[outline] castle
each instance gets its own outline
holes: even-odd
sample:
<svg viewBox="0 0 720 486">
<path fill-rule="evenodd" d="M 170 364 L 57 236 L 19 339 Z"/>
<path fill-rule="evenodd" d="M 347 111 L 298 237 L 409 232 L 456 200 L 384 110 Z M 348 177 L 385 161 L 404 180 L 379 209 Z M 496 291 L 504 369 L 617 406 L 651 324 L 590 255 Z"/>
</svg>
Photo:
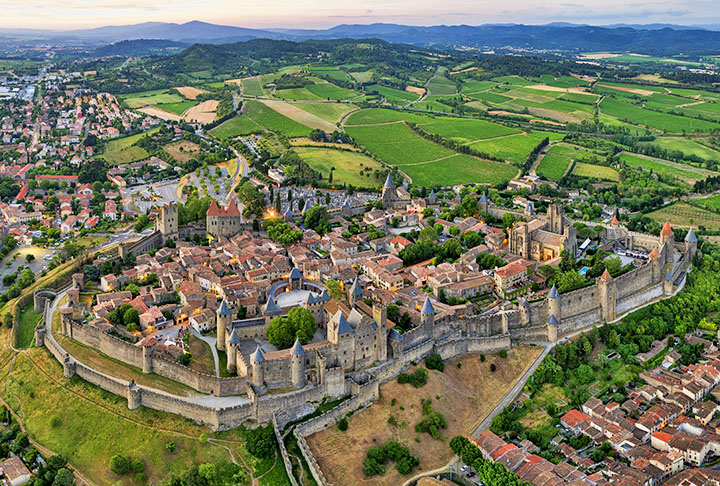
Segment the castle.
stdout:
<svg viewBox="0 0 720 486">
<path fill-rule="evenodd" d="M 576 230 L 563 214 L 561 206 L 552 204 L 548 207 L 547 220 L 533 219 L 528 222 L 516 222 L 509 231 L 508 242 L 508 249 L 511 254 L 519 255 L 523 258 L 541 261 L 557 258 L 565 250 L 575 257 L 577 249 Z"/>
<path fill-rule="evenodd" d="M 215 237 L 221 236 L 225 237 L 229 237 L 240 232 L 245 225 L 246 221 L 234 198 L 231 198 L 229 202 L 226 206 L 221 206 L 213 199 L 208 208 L 206 215 L 206 227 L 208 235 Z"/>
<path fill-rule="evenodd" d="M 389 173 L 388 175 L 382 189 L 382 195 L 381 200 L 385 209 L 404 209 L 411 200 L 410 194 L 402 187 L 395 187 L 395 186 Z"/>
<path fill-rule="evenodd" d="M 47 346 L 64 367 L 66 376 L 77 375 L 112 392 L 128 397 L 128 407 L 145 406 L 180 414 L 220 430 L 234 427 L 249 419 L 265 422 L 281 412 L 292 419 L 303 414 L 309 403 L 328 397 L 335 399 L 349 395 L 367 402 L 377 399 L 379 384 L 396 376 L 410 364 L 434 352 L 446 359 L 472 352 L 489 353 L 523 342 L 556 342 L 559 337 L 599 323 L 610 322 L 647 303 L 673 294 L 682 283 L 697 249 L 697 239 L 691 229 L 682 242 L 676 242 L 674 232 L 666 222 L 659 236 L 631 232 L 615 222 L 600 229 L 601 249 L 631 249 L 641 264 L 613 278 L 607 271 L 587 287 L 561 294 L 554 286 L 545 299 L 529 302 L 521 298 L 515 303 L 505 301 L 481 314 L 462 315 L 445 306 L 438 312 L 429 297 L 423 301 L 416 326 L 402 333 L 388 320 L 384 304 L 367 299 L 357 280 L 349 290 L 347 302 L 331 298 L 322 284 L 304 279 L 297 267 L 268 287 L 260 316 L 249 319 L 232 319 L 237 312 L 227 303 L 233 300 L 221 292 L 216 314 L 217 347 L 226 353 L 229 378 L 202 374 L 163 357 L 157 350 L 158 343 L 146 339 L 136 345 L 122 340 L 75 318 L 75 300 L 68 299 L 68 307 L 61 310 L 61 333 L 142 370 L 178 381 L 202 393 L 225 397 L 222 407 L 211 401 L 170 395 L 110 376 L 76 360 L 55 341 L 52 330 L 42 325 L 36 329 L 36 343 Z M 270 322 L 299 306 L 311 311 L 317 327 L 314 339 L 304 345 L 297 341 L 287 350 L 257 345 L 266 339 Z M 546 234 L 561 238 L 563 249 L 573 250 L 574 234 L 557 207 L 549 210 L 548 220 L 532 232 L 519 230 L 525 238 L 521 246 L 533 245 L 530 235 L 545 246 L 534 254 L 549 258 L 550 243 L 542 241 Z M 172 206 L 167 207 L 159 227 L 172 234 Z M 36 308 L 50 305 L 44 290 L 36 292 Z M 216 205 L 212 212 L 222 213 Z"/>
</svg>

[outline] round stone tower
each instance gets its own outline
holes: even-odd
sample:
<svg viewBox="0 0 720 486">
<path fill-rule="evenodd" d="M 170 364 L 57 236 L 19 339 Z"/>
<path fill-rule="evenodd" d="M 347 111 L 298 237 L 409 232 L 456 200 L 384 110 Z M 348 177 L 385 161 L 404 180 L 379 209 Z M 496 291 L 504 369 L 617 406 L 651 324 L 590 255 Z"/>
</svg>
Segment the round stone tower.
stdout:
<svg viewBox="0 0 720 486">
<path fill-rule="evenodd" d="M 293 388 L 294 387 L 298 389 L 304 387 L 306 382 L 305 371 L 305 362 L 304 349 L 297 338 L 291 351 L 291 371 Z"/>
<path fill-rule="evenodd" d="M 217 339 L 216 346 L 218 350 L 225 350 L 225 346 L 227 329 L 231 326 L 232 313 L 224 298 L 217 310 L 217 324 L 216 328 L 217 334 Z"/>
<path fill-rule="evenodd" d="M 548 318 L 554 316 L 556 320 L 561 320 L 560 296 L 556 286 L 554 284 L 553 286 L 548 294 L 547 298 L 548 314 Z"/>
<path fill-rule="evenodd" d="M 259 345 L 251 356 L 252 380 L 252 384 L 257 394 L 261 394 L 265 391 L 264 384 L 264 362 L 265 360 L 264 355 Z"/>
<path fill-rule="evenodd" d="M 237 352 L 240 341 L 234 329 L 233 329 L 227 343 L 227 347 L 226 351 L 227 355 L 227 369 L 228 373 L 236 373 L 237 367 Z"/>
</svg>

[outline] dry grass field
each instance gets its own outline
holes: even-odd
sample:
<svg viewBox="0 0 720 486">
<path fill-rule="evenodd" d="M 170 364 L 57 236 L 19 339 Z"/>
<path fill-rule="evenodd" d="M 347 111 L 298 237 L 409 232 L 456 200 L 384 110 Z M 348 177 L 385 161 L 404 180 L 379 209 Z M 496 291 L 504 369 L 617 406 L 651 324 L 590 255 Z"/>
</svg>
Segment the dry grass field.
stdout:
<svg viewBox="0 0 720 486">
<path fill-rule="evenodd" d="M 335 125 L 313 114 L 287 102 L 281 101 L 273 101 L 263 100 L 260 102 L 282 115 L 308 127 L 320 129 L 330 133 L 337 129 Z"/>
<path fill-rule="evenodd" d="M 214 121 L 216 116 L 216 111 L 218 104 L 218 100 L 207 100 L 188 109 L 185 113 L 184 117 L 186 121 L 204 124 L 208 124 Z"/>
<path fill-rule="evenodd" d="M 200 151 L 200 147 L 196 144 L 187 140 L 181 140 L 169 144 L 163 147 L 164 150 L 178 161 L 182 163 L 186 162 L 195 156 Z"/>
<path fill-rule="evenodd" d="M 195 87 L 184 86 L 186 87 L 179 87 L 175 88 L 178 92 L 186 98 L 191 100 L 195 100 L 199 94 L 201 94 L 205 92 Z"/>
<path fill-rule="evenodd" d="M 395 379 L 381 386 L 380 400 L 361 413 L 350 418 L 348 431 L 342 432 L 336 427 L 331 427 L 308 437 L 307 441 L 327 478 L 334 484 L 346 484 L 372 486 L 392 486 L 401 484 L 407 478 L 400 475 L 392 464 L 388 465 L 385 475 L 366 478 L 362 470 L 362 464 L 368 449 L 374 445 L 381 445 L 390 440 L 397 440 L 410 448 L 411 453 L 420 459 L 419 470 L 429 470 L 441 467 L 448 463 L 452 457 L 447 441 L 457 434 L 468 434 L 492 409 L 507 392 L 541 352 L 539 347 L 524 346 L 509 350 L 507 359 L 499 358 L 495 353 L 482 362 L 479 354 L 474 354 L 446 362 L 445 372 L 429 371 L 428 384 L 416 390 L 408 384 L 399 385 Z M 413 427 L 422 419 L 421 399 L 432 399 L 433 410 L 444 414 L 449 426 L 442 431 L 445 439 L 433 439 L 427 434 L 417 434 Z M 394 426 L 387 423 L 390 416 L 394 417 L 398 424 Z M 497 371 L 492 373 L 489 366 L 496 363 Z"/>
<path fill-rule="evenodd" d="M 422 87 L 408 86 L 406 86 L 405 91 L 417 94 L 421 96 L 426 93 L 426 89 Z"/>
</svg>

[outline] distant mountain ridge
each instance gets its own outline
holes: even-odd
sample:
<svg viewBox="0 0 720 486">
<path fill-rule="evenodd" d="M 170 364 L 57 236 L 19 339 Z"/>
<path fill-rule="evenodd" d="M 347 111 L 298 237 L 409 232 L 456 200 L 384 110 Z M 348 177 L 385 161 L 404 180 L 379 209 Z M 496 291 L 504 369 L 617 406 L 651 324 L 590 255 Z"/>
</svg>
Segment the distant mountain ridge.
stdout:
<svg viewBox="0 0 720 486">
<path fill-rule="evenodd" d="M 465 47 L 483 49 L 508 48 L 573 52 L 594 51 L 626 51 L 662 56 L 683 54 L 692 55 L 704 55 L 714 53 L 720 49 L 720 32 L 711 28 L 718 26 L 692 27 L 667 24 L 599 26 L 558 23 L 543 25 L 508 24 L 413 26 L 386 23 L 368 24 L 343 24 L 327 29 L 256 29 L 212 24 L 198 21 L 181 24 L 154 22 L 122 26 L 108 26 L 91 29 L 58 32 L 21 29 L 0 29 L 0 36 L 20 36 L 27 35 L 42 36 L 59 41 L 78 41 L 98 45 L 128 40 L 151 39 L 171 41 L 187 44 L 224 44 L 260 38 L 297 41 L 348 38 L 376 38 L 390 42 L 411 44 L 419 46 L 444 48 Z"/>
</svg>

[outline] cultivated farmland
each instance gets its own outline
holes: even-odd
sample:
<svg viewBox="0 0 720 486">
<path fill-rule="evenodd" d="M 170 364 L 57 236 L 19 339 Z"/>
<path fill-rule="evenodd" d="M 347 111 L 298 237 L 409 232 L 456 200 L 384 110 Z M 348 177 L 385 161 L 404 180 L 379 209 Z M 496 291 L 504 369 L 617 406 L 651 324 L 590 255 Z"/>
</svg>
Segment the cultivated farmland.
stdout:
<svg viewBox="0 0 720 486">
<path fill-rule="evenodd" d="M 339 186 L 350 184 L 356 187 L 376 188 L 381 186 L 384 181 L 383 176 L 386 172 L 380 164 L 371 158 L 356 152 L 335 150 L 327 148 L 319 148 L 299 147 L 294 150 L 310 167 L 321 172 L 324 180 L 327 182 L 331 171 L 334 167 L 332 184 Z"/>
<path fill-rule="evenodd" d="M 617 171 L 610 167 L 595 165 L 584 163 L 576 163 L 573 170 L 572 174 L 579 177 L 593 178 L 602 180 L 619 181 L 620 177 Z"/>
</svg>

